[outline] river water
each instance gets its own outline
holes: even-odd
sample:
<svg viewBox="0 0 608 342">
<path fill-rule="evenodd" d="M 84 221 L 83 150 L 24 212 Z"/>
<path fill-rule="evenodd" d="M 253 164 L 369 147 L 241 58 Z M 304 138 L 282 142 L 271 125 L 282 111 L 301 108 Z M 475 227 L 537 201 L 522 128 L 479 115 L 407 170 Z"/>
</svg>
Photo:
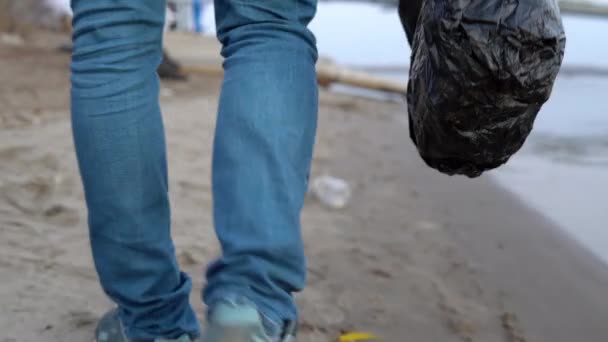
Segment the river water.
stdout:
<svg viewBox="0 0 608 342">
<path fill-rule="evenodd" d="M 551 98 L 539 114 L 533 133 L 524 147 L 507 165 L 489 173 L 504 187 L 557 223 L 608 263 L 608 202 L 605 197 L 608 190 L 608 101 L 603 97 L 608 96 L 608 77 L 587 76 L 559 76 Z M 382 73 L 388 77 L 406 80 L 407 72 L 404 68 L 409 60 L 410 51 L 394 10 L 366 4 L 331 3 L 321 5 L 317 16 L 311 27 L 317 36 L 320 53 L 329 56 L 342 63 L 370 67 L 386 67 Z M 564 23 L 567 34 L 567 49 L 563 68 L 586 66 L 608 69 L 608 46 L 605 36 L 608 31 L 608 18 L 600 19 L 586 17 L 564 16 Z"/>
</svg>

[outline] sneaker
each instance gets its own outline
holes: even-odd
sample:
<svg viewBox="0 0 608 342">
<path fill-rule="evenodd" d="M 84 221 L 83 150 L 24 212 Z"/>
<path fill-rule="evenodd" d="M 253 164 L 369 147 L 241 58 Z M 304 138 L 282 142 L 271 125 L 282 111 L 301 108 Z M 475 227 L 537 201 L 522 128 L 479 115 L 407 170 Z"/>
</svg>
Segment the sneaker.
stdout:
<svg viewBox="0 0 608 342">
<path fill-rule="evenodd" d="M 116 308 L 108 312 L 102 317 L 98 323 L 95 334 L 95 341 L 98 342 L 130 342 L 129 341 L 124 332 L 124 328 L 119 318 L 118 311 Z M 154 339 L 154 342 L 201 342 L 197 339 L 192 339 L 189 335 L 184 335 L 176 339 L 170 339 L 158 338 Z"/>
<path fill-rule="evenodd" d="M 295 342 L 297 326 L 294 322 L 285 322 L 282 333 L 278 336 L 270 336 L 265 329 L 263 319 L 255 307 L 245 304 L 236 304 L 221 302 L 211 309 L 208 319 L 208 324 L 202 335 L 200 342 Z"/>
</svg>

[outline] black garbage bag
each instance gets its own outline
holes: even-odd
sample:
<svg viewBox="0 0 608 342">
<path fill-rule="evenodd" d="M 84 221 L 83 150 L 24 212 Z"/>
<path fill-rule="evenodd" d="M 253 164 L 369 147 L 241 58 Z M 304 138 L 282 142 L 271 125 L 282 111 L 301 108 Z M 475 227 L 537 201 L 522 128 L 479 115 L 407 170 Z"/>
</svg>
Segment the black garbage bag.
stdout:
<svg viewBox="0 0 608 342">
<path fill-rule="evenodd" d="M 563 58 L 565 46 L 565 35 L 558 6 L 556 0 L 400 0 L 399 14 L 412 49 L 407 99 L 410 124 L 410 135 L 424 161 L 431 167 L 450 175 L 459 174 L 474 177 L 503 164 L 521 148 L 532 129 L 534 121 L 541 107 L 549 98 Z"/>
</svg>

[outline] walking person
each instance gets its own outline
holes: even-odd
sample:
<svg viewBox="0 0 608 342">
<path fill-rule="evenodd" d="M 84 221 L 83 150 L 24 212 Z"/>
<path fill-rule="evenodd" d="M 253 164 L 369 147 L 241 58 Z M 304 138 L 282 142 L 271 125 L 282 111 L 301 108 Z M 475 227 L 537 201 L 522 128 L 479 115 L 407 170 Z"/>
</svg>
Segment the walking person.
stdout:
<svg viewBox="0 0 608 342">
<path fill-rule="evenodd" d="M 194 31 L 198 33 L 203 33 L 204 30 L 203 25 L 202 18 L 204 14 L 204 1 L 202 0 L 192 0 L 193 17 L 194 27 Z"/>
<path fill-rule="evenodd" d="M 191 288 L 191 278 L 179 270 L 171 237 L 165 138 L 158 98 L 159 82 L 156 70 L 162 58 L 162 40 L 166 3 L 162 0 L 72 0 L 74 49 L 71 67 L 71 101 L 73 134 L 88 209 L 90 237 L 95 266 L 103 289 L 118 306 L 100 319 L 95 338 L 104 342 L 137 341 L 270 342 L 295 340 L 295 323 L 298 317 L 293 294 L 303 289 L 307 276 L 299 221 L 308 179 L 316 130 L 318 103 L 315 67 L 317 55 L 314 37 L 306 27 L 316 12 L 316 0 L 216 0 L 215 5 L 218 40 L 222 42 L 225 73 L 220 97 L 212 161 L 215 230 L 222 248 L 222 255 L 208 267 L 203 299 L 208 309 L 207 321 L 201 330 L 188 299 Z"/>
</svg>

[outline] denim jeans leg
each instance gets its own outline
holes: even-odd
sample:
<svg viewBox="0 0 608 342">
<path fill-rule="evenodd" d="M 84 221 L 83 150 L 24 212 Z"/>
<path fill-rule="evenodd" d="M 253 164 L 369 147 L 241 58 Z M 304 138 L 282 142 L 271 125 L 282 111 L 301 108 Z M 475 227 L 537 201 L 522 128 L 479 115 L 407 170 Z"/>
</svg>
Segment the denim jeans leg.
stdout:
<svg viewBox="0 0 608 342">
<path fill-rule="evenodd" d="M 216 0 L 215 5 L 218 38 L 223 45 L 222 51 L 225 73 L 220 99 L 214 145 L 212 181 L 213 185 L 215 229 L 222 247 L 222 256 L 210 265 L 207 272 L 207 285 L 202 296 L 208 305 L 229 298 L 242 297 L 254 303 L 265 317 L 274 322 L 298 318 L 292 294 L 304 288 L 306 277 L 306 267 L 300 228 L 300 215 L 307 186 L 317 124 L 318 96 L 315 67 L 317 56 L 315 38 L 307 28 L 316 11 L 316 0 Z"/>
<path fill-rule="evenodd" d="M 164 133 L 158 100 L 159 82 L 156 71 L 162 57 L 162 38 L 165 8 L 165 0 L 72 0 L 74 49 L 71 67 L 71 98 L 73 135 L 88 208 L 90 237 L 95 265 L 104 291 L 117 303 L 127 336 L 132 339 L 148 339 L 156 337 L 176 337 L 184 333 L 197 334 L 199 329 L 195 314 L 189 304 L 190 278 L 178 269 L 170 233 L 170 215 Z"/>
</svg>

